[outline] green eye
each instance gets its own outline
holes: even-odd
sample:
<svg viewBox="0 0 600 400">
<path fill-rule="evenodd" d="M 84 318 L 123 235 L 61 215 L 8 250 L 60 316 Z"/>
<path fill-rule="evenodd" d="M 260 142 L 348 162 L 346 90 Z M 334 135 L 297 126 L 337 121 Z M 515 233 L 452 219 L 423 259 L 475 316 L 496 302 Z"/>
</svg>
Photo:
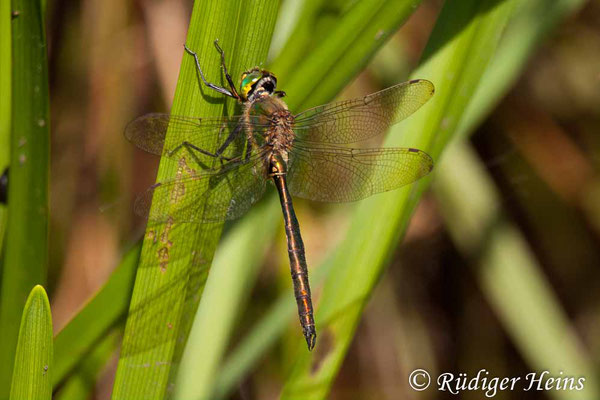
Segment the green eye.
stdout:
<svg viewBox="0 0 600 400">
<path fill-rule="evenodd" d="M 259 72 L 250 72 L 252 73 L 243 74 L 242 79 L 240 86 L 240 90 L 242 98 L 247 99 L 247 96 L 251 89 L 252 89 L 252 85 L 254 85 L 261 77 L 261 73 Z"/>
</svg>

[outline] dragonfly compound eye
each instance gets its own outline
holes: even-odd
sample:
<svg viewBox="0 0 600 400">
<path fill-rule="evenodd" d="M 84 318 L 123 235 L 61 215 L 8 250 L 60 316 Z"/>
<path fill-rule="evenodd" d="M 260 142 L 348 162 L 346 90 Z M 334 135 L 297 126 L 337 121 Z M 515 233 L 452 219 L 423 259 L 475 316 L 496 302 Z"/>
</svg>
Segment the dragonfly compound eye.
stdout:
<svg viewBox="0 0 600 400">
<path fill-rule="evenodd" d="M 276 89 L 277 83 L 276 77 L 271 72 L 264 70 L 254 69 L 243 74 L 242 77 L 240 87 L 240 95 L 244 101 L 250 100 L 263 95 L 272 95 Z"/>
<path fill-rule="evenodd" d="M 242 76 L 240 87 L 240 94 L 243 100 L 247 100 L 250 95 L 251 95 L 255 88 L 255 84 L 258 82 L 262 75 L 260 71 L 256 70 L 252 70 L 252 71 L 244 73 Z"/>
</svg>

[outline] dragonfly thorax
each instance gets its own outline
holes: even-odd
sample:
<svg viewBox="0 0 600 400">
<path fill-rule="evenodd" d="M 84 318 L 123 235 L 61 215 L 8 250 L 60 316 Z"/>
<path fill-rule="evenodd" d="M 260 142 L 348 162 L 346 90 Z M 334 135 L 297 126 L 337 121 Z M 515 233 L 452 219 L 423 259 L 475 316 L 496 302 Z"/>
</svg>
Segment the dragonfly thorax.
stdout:
<svg viewBox="0 0 600 400">
<path fill-rule="evenodd" d="M 287 109 L 283 108 L 271 114 L 270 119 L 271 128 L 269 130 L 267 140 L 275 150 L 281 153 L 286 153 L 291 150 L 294 138 L 294 133 L 293 129 L 294 117 Z"/>
<path fill-rule="evenodd" d="M 287 106 L 283 100 L 275 96 L 263 96 L 252 102 L 247 102 L 245 112 L 248 116 L 252 115 L 254 120 L 260 124 L 268 126 L 263 134 L 266 144 L 275 152 L 284 155 L 291 150 L 295 135 L 293 129 L 295 119 L 293 114 L 288 110 Z"/>
<path fill-rule="evenodd" d="M 243 102 L 248 101 L 253 101 L 263 96 L 269 96 L 274 93 L 277 85 L 277 78 L 270 72 L 256 67 L 251 70 L 243 73 L 241 78 L 240 89 L 240 95 Z"/>
</svg>

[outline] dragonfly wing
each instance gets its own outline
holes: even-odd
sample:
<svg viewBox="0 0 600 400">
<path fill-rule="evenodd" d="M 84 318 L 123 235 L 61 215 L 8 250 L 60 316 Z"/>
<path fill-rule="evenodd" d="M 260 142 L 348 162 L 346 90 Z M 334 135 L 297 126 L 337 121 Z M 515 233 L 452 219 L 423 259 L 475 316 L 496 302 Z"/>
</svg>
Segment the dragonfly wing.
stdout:
<svg viewBox="0 0 600 400">
<path fill-rule="evenodd" d="M 356 149 L 333 147 L 323 147 L 307 148 L 296 146 L 291 154 L 288 173 L 289 189 L 292 195 L 313 200 L 327 202 L 347 202 L 356 201 L 378 193 L 395 189 L 413 182 L 428 174 L 433 169 L 433 162 L 430 156 L 424 152 L 414 148 Z"/>
<path fill-rule="evenodd" d="M 434 92 L 434 85 L 428 80 L 411 80 L 360 98 L 326 104 L 309 109 L 295 116 L 294 130 L 302 141 L 335 144 L 356 143 L 376 136 L 385 132 L 389 126 L 406 118 L 417 110 L 431 98 Z"/>
<path fill-rule="evenodd" d="M 244 214 L 264 193 L 266 182 L 266 167 L 262 155 L 255 155 L 247 161 L 230 163 L 222 167 L 220 172 L 208 172 L 204 171 L 200 173 L 186 172 L 187 176 L 180 177 L 155 184 L 135 200 L 135 212 L 139 215 L 154 221 L 163 222 L 167 221 L 200 223 L 215 222 L 234 219 Z"/>
<path fill-rule="evenodd" d="M 246 125 L 251 125 L 254 132 L 261 133 L 264 127 L 253 118 L 246 119 L 242 116 L 237 116 L 214 118 L 204 118 L 155 113 L 142 116 L 129 123 L 125 130 L 125 137 L 138 147 L 150 153 L 178 160 L 184 155 L 196 160 L 198 164 L 211 164 L 216 158 L 217 152 L 223 150 L 219 155 L 229 159 L 242 156 L 246 142 Z M 169 131 L 169 139 L 166 143 L 173 144 L 165 147 L 166 132 Z M 224 143 L 228 145 L 223 149 Z"/>
</svg>

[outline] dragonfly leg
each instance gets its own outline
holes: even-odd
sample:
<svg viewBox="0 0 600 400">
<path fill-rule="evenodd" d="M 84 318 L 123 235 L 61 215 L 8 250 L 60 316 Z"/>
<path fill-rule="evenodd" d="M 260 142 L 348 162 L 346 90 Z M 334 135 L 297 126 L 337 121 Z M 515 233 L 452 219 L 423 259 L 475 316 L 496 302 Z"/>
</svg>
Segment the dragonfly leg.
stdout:
<svg viewBox="0 0 600 400">
<path fill-rule="evenodd" d="M 227 81 L 229 85 L 231 91 L 235 97 L 239 100 L 240 98 L 239 94 L 238 94 L 232 79 L 229 73 L 228 72 L 225 61 L 225 54 L 221 47 L 218 44 L 218 39 L 214 40 L 214 44 L 221 57 L 221 64 Z"/>
<path fill-rule="evenodd" d="M 222 145 L 218 148 L 216 152 L 212 153 L 197 146 L 187 141 L 184 141 L 167 153 L 171 157 L 183 148 L 190 154 L 198 166 L 205 170 L 213 168 L 202 162 L 198 156 L 198 153 L 210 157 L 220 160 L 221 166 L 226 162 L 228 162 L 234 159 L 223 155 L 224 152 L 229 146 L 241 131 L 242 127 L 241 125 L 237 125 L 230 133 Z M 225 129 L 222 127 L 220 131 L 221 132 Z"/>
<path fill-rule="evenodd" d="M 180 144 L 181 145 L 176 146 L 173 150 L 169 151 L 168 155 L 172 156 L 176 153 L 183 148 L 187 150 L 194 160 L 201 168 L 207 170 L 212 168 L 201 161 L 196 152 L 210 157 L 219 159 L 223 165 L 223 161 L 229 161 L 233 159 L 226 157 L 219 154 L 214 154 L 200 148 L 189 142 L 185 141 Z"/>
<path fill-rule="evenodd" d="M 224 95 L 240 100 L 239 96 L 235 90 L 233 93 L 225 88 L 218 86 L 207 81 L 200 66 L 200 65 L 197 53 L 194 52 L 184 44 L 184 49 L 195 58 L 196 66 L 202 80 L 205 85 L 210 88 Z"/>
<path fill-rule="evenodd" d="M 252 152 L 252 142 L 249 137 L 247 139 L 246 152 L 244 156 L 244 160 L 243 163 L 248 162 L 250 159 Z M 233 178 L 228 175 L 223 179 L 226 179 L 229 187 L 232 193 L 235 187 L 235 183 L 230 180 Z M 223 166 L 223 162 L 221 161 L 222 166 Z"/>
<path fill-rule="evenodd" d="M 224 142 L 217 150 L 214 154 L 218 157 L 222 156 L 221 155 L 233 141 L 240 133 L 242 129 L 242 125 L 238 124 L 230 133 Z"/>
<path fill-rule="evenodd" d="M 246 146 L 247 150 L 245 156 L 245 161 L 248 162 L 252 153 L 252 142 L 250 138 L 247 138 L 247 148 Z"/>
</svg>

